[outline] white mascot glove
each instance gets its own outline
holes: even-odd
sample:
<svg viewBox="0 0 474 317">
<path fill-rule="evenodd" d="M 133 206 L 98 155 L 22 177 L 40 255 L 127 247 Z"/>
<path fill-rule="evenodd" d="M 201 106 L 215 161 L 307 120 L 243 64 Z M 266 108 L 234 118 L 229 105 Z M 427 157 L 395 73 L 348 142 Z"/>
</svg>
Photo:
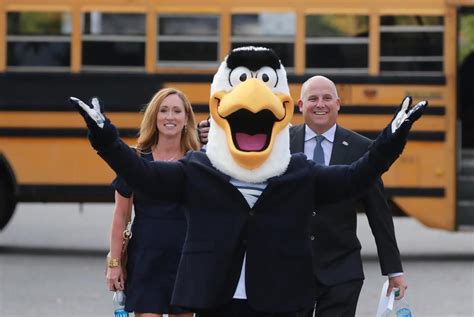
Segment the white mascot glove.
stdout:
<svg viewBox="0 0 474 317">
<path fill-rule="evenodd" d="M 91 99 L 91 106 L 85 103 L 81 100 L 75 97 L 70 97 L 69 100 L 78 110 L 83 117 L 88 127 L 88 137 L 93 147 L 98 151 L 103 149 L 114 142 L 118 139 L 118 133 L 116 128 L 111 124 L 109 119 L 103 114 L 103 107 L 97 96 Z"/>
<path fill-rule="evenodd" d="M 411 124 L 418 119 L 421 115 L 424 108 L 428 105 L 428 101 L 422 101 L 417 104 L 409 109 L 410 105 L 411 105 L 412 101 L 411 97 L 405 97 L 405 98 L 400 106 L 398 111 L 393 119 L 391 123 L 391 130 L 394 134 L 399 127 L 406 121 L 411 121 Z"/>
<path fill-rule="evenodd" d="M 376 150 L 392 163 L 396 160 L 403 150 L 407 141 L 410 129 L 414 122 L 418 120 L 422 115 L 425 109 L 428 105 L 428 101 L 422 101 L 412 107 L 412 97 L 405 97 L 391 122 L 379 135 L 372 145 Z"/>
</svg>

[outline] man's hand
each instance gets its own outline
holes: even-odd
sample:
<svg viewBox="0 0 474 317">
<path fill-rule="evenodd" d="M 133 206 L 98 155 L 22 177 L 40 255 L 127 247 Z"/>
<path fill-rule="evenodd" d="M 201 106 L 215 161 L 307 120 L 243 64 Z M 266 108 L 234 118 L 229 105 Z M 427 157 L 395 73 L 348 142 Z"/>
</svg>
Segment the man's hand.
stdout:
<svg viewBox="0 0 474 317">
<path fill-rule="evenodd" d="M 210 122 L 208 120 L 204 120 L 198 123 L 198 133 L 201 144 L 207 144 L 208 140 L 208 135 L 210 126 Z"/>
<path fill-rule="evenodd" d="M 402 299 L 407 288 L 407 285 L 403 274 L 398 276 L 392 277 L 389 278 L 389 283 L 386 296 L 389 296 L 393 289 L 394 288 L 398 288 L 399 290 L 399 296 L 395 297 L 395 300 L 399 300 Z"/>
<path fill-rule="evenodd" d="M 96 97 L 92 98 L 91 102 L 91 106 L 85 103 L 81 100 L 75 97 L 70 97 L 69 102 L 74 105 L 76 109 L 80 112 L 86 123 L 88 128 L 88 137 L 94 149 L 100 151 L 118 139 L 118 134 L 117 130 L 110 122 L 103 112 L 103 107 L 98 98 Z"/>
</svg>

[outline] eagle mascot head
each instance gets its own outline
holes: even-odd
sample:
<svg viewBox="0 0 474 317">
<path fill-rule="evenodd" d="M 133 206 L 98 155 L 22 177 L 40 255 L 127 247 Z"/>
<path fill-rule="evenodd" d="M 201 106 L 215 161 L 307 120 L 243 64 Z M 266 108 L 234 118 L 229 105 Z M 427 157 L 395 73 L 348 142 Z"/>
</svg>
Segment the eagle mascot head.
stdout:
<svg viewBox="0 0 474 317">
<path fill-rule="evenodd" d="M 273 50 L 266 48 L 249 46 L 234 49 L 221 64 L 214 76 L 211 86 L 209 106 L 210 110 L 210 128 L 207 149 L 207 154 L 213 166 L 222 172 L 238 180 L 254 183 L 265 181 L 269 178 L 283 174 L 286 170 L 290 161 L 289 140 L 289 124 L 292 118 L 294 110 L 294 102 L 290 95 L 287 79 L 286 72 L 280 60 Z"/>
</svg>

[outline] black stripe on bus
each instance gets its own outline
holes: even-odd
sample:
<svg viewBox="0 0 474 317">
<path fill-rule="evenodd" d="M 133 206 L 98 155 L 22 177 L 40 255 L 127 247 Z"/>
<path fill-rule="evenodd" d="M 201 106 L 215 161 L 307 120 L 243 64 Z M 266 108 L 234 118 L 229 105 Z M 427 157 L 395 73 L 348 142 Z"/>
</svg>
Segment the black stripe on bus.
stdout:
<svg viewBox="0 0 474 317">
<path fill-rule="evenodd" d="M 398 110 L 399 106 L 377 106 L 355 105 L 342 105 L 340 109 L 339 113 L 344 114 L 350 114 L 371 115 L 393 115 Z M 427 115 L 440 116 L 444 116 L 446 112 L 444 106 L 429 106 L 425 109 L 424 114 Z"/>
<path fill-rule="evenodd" d="M 22 81 L 26 79 L 30 81 L 38 80 L 43 82 L 45 80 L 67 80 L 74 81 L 75 84 L 83 80 L 88 82 L 98 80 L 105 84 L 112 79 L 113 83 L 116 83 L 144 81 L 156 83 L 172 82 L 209 83 L 213 81 L 214 72 L 207 74 L 195 74 L 187 73 L 165 74 L 129 73 L 81 73 L 77 74 L 65 73 L 43 73 L 35 72 L 31 73 L 25 72 L 18 73 L 14 72 L 6 72 L 0 74 L 0 81 Z M 330 75 L 331 80 L 338 84 L 382 84 L 425 85 L 446 85 L 446 76 L 393 76 L 345 75 Z M 315 74 L 298 75 L 287 74 L 288 83 L 302 83 Z"/>
<path fill-rule="evenodd" d="M 24 202 L 113 202 L 114 198 L 114 191 L 111 186 L 103 185 L 21 185 L 19 188 L 19 201 Z M 432 188 L 402 187 L 387 187 L 385 190 L 387 196 L 410 197 L 445 197 L 445 189 L 436 187 Z"/>
<path fill-rule="evenodd" d="M 83 128 L 0 128 L 0 137 L 49 138 L 47 137 L 56 138 L 83 137 L 87 137 L 87 129 Z M 439 131 L 412 131 L 409 136 L 409 140 L 443 142 L 445 139 L 445 132 Z M 138 129 L 123 128 L 118 130 L 121 137 L 125 137 L 134 138 L 138 136 Z M 381 131 L 369 131 L 357 130 L 355 131 L 371 139 L 375 139 Z"/>
<path fill-rule="evenodd" d="M 443 142 L 445 141 L 445 132 L 439 131 L 411 131 L 408 140 L 419 141 Z M 370 139 L 374 140 L 378 135 L 381 131 L 372 131 L 354 130 L 358 133 L 365 136 Z"/>
<path fill-rule="evenodd" d="M 75 96 L 86 101 L 95 96 L 99 96 L 104 102 L 106 110 L 117 109 L 114 111 L 138 111 L 146 104 L 156 91 L 174 82 L 183 83 L 201 83 L 210 84 L 212 80 L 212 74 L 159 74 L 133 73 L 81 73 L 77 74 L 65 73 L 24 73 L 6 72 L 0 74 L 0 85 L 2 92 L 0 98 L 0 107 L 5 110 L 27 110 L 31 107 L 37 109 L 53 111 L 71 111 L 72 107 L 68 102 L 69 96 Z M 445 85 L 445 77 L 387 77 L 381 76 L 377 77 L 365 76 L 330 76 L 338 84 L 400 84 L 408 87 L 419 84 L 428 85 Z M 300 76 L 289 75 L 290 83 L 301 84 L 310 75 Z"/>
<path fill-rule="evenodd" d="M 17 137 L 40 138 L 69 138 L 71 137 L 78 138 L 87 137 L 87 129 L 83 128 L 0 128 L 0 137 Z M 120 137 L 137 137 L 139 130 L 137 129 L 130 129 L 124 128 L 119 130 Z"/>
<path fill-rule="evenodd" d="M 426 188 L 421 188 L 399 187 L 386 187 L 385 192 L 387 196 L 392 196 L 415 197 L 445 197 L 445 189 L 440 187 Z"/>
<path fill-rule="evenodd" d="M 348 76 L 340 75 L 327 75 L 334 83 L 339 84 L 387 84 L 420 85 L 446 85 L 446 80 L 445 76 L 368 76 L 364 76 L 356 75 L 358 76 L 346 75 Z M 294 75 L 288 74 L 287 77 L 289 83 L 299 83 L 301 84 L 309 78 L 315 74 L 299 75 Z M 321 71 L 320 75 L 325 75 Z"/>
<path fill-rule="evenodd" d="M 342 105 L 340 109 L 340 114 L 349 114 L 372 115 L 392 115 L 398 110 L 399 106 L 364 105 Z M 424 110 L 425 115 L 444 116 L 446 112 L 445 110 L 445 106 L 429 106 Z M 204 104 L 193 104 L 193 108 L 194 112 L 199 113 L 209 113 L 209 106 Z M 299 108 L 295 104 L 295 113 L 300 113 Z"/>
<path fill-rule="evenodd" d="M 114 202 L 114 190 L 111 186 L 97 185 L 19 185 L 19 191 L 18 200 L 22 202 Z"/>
<path fill-rule="evenodd" d="M 19 111 L 32 112 L 78 112 L 75 108 L 67 102 L 64 102 L 64 104 L 49 105 L 31 104 L 26 104 L 14 105 L 10 104 L 6 105 L 0 105 L 0 111 L 9 112 Z M 119 112 L 132 113 L 136 113 L 140 112 L 144 109 L 145 105 L 133 106 L 135 105 L 109 105 L 105 106 L 105 112 L 108 113 Z"/>
<path fill-rule="evenodd" d="M 342 105 L 340 111 L 341 114 L 381 115 L 393 115 L 398 108 L 398 106 L 356 105 Z M 63 105 L 51 105 L 47 106 L 35 105 L 0 105 L 0 111 L 39 111 L 44 112 L 48 111 L 53 112 L 74 112 L 78 111 L 70 105 L 65 104 Z M 134 113 L 140 112 L 144 106 L 111 105 L 106 107 L 106 112 L 109 113 L 117 112 Z M 425 111 L 425 115 L 444 116 L 446 112 L 445 110 L 445 106 L 429 106 Z M 209 113 L 209 105 L 205 104 L 193 104 L 193 110 L 197 113 Z M 295 113 L 299 113 L 299 108 L 295 104 Z"/>
</svg>

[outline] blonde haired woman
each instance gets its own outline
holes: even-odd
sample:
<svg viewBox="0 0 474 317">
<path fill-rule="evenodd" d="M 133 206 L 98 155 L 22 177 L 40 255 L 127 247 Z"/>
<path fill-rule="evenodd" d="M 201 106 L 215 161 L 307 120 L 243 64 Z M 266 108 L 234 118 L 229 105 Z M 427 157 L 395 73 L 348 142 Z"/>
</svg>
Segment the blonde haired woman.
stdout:
<svg viewBox="0 0 474 317">
<path fill-rule="evenodd" d="M 134 312 L 136 317 L 157 317 L 167 314 L 171 316 L 190 317 L 194 314 L 170 305 L 174 282 L 186 231 L 186 224 L 182 207 L 175 203 L 157 200 L 144 196 L 137 192 L 133 193 L 126 183 L 118 176 L 113 183 L 115 190 L 115 206 L 110 243 L 111 259 L 120 259 L 123 230 L 126 225 L 126 215 L 133 201 L 135 216 L 132 227 L 132 237 L 128 246 L 127 278 L 125 278 L 120 266 L 107 268 L 107 283 L 110 291 L 125 290 L 126 296 L 125 310 Z M 189 150 L 195 150 L 200 147 L 196 132 L 194 115 L 190 103 L 184 94 L 177 89 L 167 88 L 157 92 L 146 107 L 136 148 L 139 155 L 151 161 L 177 161 Z"/>
</svg>

